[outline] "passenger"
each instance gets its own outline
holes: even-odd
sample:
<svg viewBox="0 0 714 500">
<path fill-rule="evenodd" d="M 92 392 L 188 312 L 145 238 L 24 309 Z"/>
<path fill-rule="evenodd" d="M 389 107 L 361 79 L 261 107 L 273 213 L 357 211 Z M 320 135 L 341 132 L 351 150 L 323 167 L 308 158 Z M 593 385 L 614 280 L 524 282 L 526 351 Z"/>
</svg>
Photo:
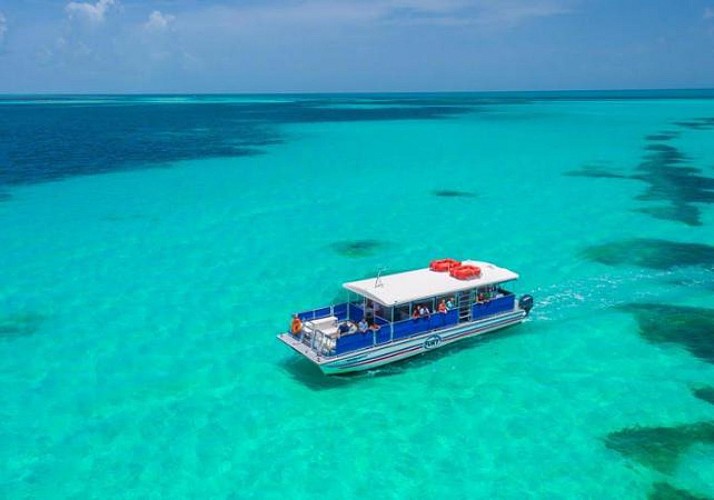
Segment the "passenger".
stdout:
<svg viewBox="0 0 714 500">
<path fill-rule="evenodd" d="M 420 310 L 421 306 L 415 305 L 414 304 L 412 316 L 413 319 L 417 319 L 420 318 Z"/>
<path fill-rule="evenodd" d="M 366 301 L 365 311 L 365 315 L 368 316 L 372 316 L 375 312 L 375 307 L 374 303 L 370 300 Z"/>
<path fill-rule="evenodd" d="M 431 313 L 428 307 L 427 306 L 422 304 L 423 305 L 420 305 L 418 310 L 420 318 L 421 317 L 429 317 Z"/>
<path fill-rule="evenodd" d="M 369 326 L 365 318 L 363 318 L 359 321 L 358 326 L 358 330 L 362 333 L 363 333 L 367 331 Z"/>
<path fill-rule="evenodd" d="M 291 323 L 291 333 L 295 335 L 297 335 L 302 331 L 303 325 L 301 320 L 297 314 L 294 314 Z"/>
<path fill-rule="evenodd" d="M 338 334 L 340 337 L 345 334 L 347 334 L 350 330 L 350 326 L 349 324 L 347 321 L 340 323 L 338 327 Z"/>
<path fill-rule="evenodd" d="M 444 299 L 441 299 L 438 305 L 438 312 L 442 314 L 446 314 L 448 310 L 447 304 L 446 303 Z"/>
<path fill-rule="evenodd" d="M 446 303 L 446 306 L 448 310 L 453 310 L 455 307 L 455 302 L 453 297 L 449 297 Z"/>
<path fill-rule="evenodd" d="M 479 292 L 477 295 L 477 302 L 480 303 L 484 302 L 485 301 L 485 297 L 483 292 Z"/>
<path fill-rule="evenodd" d="M 380 326 L 375 323 L 377 322 L 371 322 L 369 325 L 369 329 L 374 332 L 374 331 L 378 331 L 380 328 Z"/>
</svg>

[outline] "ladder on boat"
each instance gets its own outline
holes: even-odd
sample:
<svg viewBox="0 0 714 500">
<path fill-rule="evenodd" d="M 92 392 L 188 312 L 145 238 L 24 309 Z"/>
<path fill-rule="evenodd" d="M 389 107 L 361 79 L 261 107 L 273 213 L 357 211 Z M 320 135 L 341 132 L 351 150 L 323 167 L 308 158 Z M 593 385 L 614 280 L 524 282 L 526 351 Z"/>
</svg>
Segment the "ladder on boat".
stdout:
<svg viewBox="0 0 714 500">
<path fill-rule="evenodd" d="M 472 302 L 471 297 L 471 291 L 462 291 L 458 293 L 459 323 L 469 321 L 471 314 L 471 306 L 470 308 Z"/>
</svg>

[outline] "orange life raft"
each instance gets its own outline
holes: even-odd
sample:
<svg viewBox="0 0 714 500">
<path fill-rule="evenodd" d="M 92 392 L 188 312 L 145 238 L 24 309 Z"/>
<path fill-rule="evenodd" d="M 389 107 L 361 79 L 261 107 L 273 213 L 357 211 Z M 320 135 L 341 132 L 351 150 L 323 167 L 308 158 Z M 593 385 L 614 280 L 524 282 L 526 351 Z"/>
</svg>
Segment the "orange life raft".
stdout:
<svg viewBox="0 0 714 500">
<path fill-rule="evenodd" d="M 457 267 L 461 265 L 461 262 L 457 260 L 449 258 L 436 260 L 431 261 L 429 268 L 433 271 L 440 272 L 445 272 Z"/>
<path fill-rule="evenodd" d="M 450 275 L 455 278 L 462 280 L 465 280 L 480 277 L 481 273 L 481 269 L 477 266 L 469 264 L 465 264 L 455 267 L 450 268 Z"/>
</svg>

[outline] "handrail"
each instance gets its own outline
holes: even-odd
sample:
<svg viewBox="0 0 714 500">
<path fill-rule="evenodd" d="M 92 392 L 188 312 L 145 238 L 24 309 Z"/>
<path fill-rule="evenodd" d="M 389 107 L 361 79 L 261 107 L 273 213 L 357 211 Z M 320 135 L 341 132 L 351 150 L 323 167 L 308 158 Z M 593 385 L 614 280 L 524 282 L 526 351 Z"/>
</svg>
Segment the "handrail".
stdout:
<svg viewBox="0 0 714 500">
<path fill-rule="evenodd" d="M 393 342 L 449 327 L 457 325 L 462 322 L 460 315 L 461 305 L 449 310 L 445 314 L 435 311 L 426 316 L 417 318 L 411 317 L 396 321 L 391 321 L 377 314 L 373 309 L 372 314 L 379 329 L 372 330 L 371 340 L 369 344 L 344 351 L 351 352 L 377 345 Z M 333 339 L 327 336 L 321 328 L 310 328 L 308 332 L 304 330 L 300 336 L 300 341 L 319 355 L 327 357 L 335 355 L 340 350 L 339 345 L 340 338 L 349 338 L 343 335 Z M 359 301 L 350 301 L 302 312 L 297 314 L 305 321 L 313 321 L 334 315 L 340 321 L 344 320 L 346 316 L 355 322 L 355 318 L 349 317 L 349 311 L 353 307 L 361 313 L 363 318 L 366 314 L 363 302 Z M 507 297 L 516 297 L 513 292 L 501 289 L 496 296 L 481 302 L 472 302 L 467 305 L 470 317 L 469 322 L 488 318 L 506 312 L 502 310 L 496 310 L 492 312 L 485 310 L 477 316 L 471 317 L 472 308 L 476 306 L 486 306 L 492 302 L 499 302 Z M 434 321 L 434 318 L 439 318 L 443 314 L 443 321 Z M 427 320 L 429 325 L 419 322 Z M 333 341 L 336 346 L 329 348 Z M 385 340 L 385 332 L 389 332 Z"/>
</svg>

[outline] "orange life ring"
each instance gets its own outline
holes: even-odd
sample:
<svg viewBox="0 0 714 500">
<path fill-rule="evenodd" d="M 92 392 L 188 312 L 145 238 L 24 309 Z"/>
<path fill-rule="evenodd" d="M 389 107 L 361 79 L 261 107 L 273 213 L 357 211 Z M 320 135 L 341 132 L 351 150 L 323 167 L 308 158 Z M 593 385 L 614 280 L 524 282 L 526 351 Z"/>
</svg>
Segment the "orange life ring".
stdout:
<svg viewBox="0 0 714 500">
<path fill-rule="evenodd" d="M 440 259 L 431 261 L 429 268 L 433 271 L 440 272 L 445 272 L 450 270 L 461 265 L 461 262 L 457 260 L 449 258 L 444 259 Z"/>
<path fill-rule="evenodd" d="M 291 325 L 291 333 L 295 334 L 299 333 L 302 329 L 302 322 L 299 317 L 297 317 L 292 320 Z"/>
<path fill-rule="evenodd" d="M 473 278 L 480 277 L 481 273 L 481 269 L 477 266 L 469 264 L 466 264 L 455 267 L 450 270 L 450 275 L 457 279 L 464 280 Z"/>
</svg>

